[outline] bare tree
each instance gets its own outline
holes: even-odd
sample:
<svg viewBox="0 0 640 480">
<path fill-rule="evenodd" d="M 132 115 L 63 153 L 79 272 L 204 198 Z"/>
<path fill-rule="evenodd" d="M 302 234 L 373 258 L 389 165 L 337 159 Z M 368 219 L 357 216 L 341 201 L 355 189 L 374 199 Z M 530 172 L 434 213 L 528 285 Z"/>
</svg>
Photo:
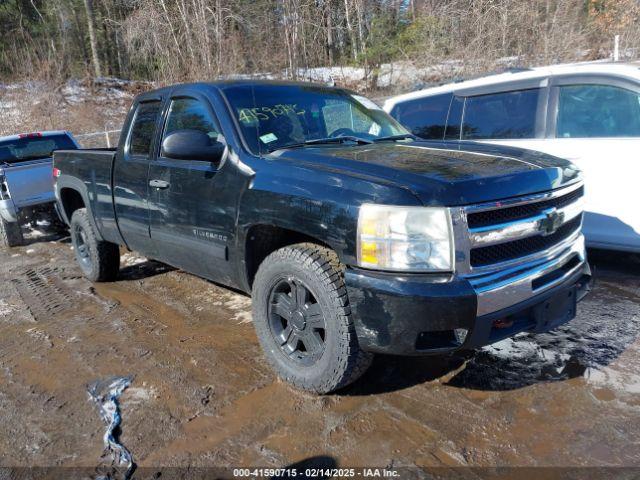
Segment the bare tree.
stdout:
<svg viewBox="0 0 640 480">
<path fill-rule="evenodd" d="M 93 6 L 93 0 L 84 0 L 84 4 L 87 18 L 87 28 L 89 35 L 92 58 L 92 62 L 94 69 L 94 73 L 96 77 L 101 77 L 102 75 L 99 57 L 98 47 L 95 29 L 95 18 Z"/>
<path fill-rule="evenodd" d="M 623 54 L 630 58 L 640 58 L 640 5 L 637 0 L 474 0 L 99 0 L 83 0 L 84 8 L 77 8 L 80 0 L 16 0 L 0 4 L 0 77 L 41 77 L 62 79 L 77 75 L 88 66 L 94 76 L 112 74 L 169 82 L 242 74 L 263 74 L 297 76 L 310 68 L 331 65 L 360 66 L 373 81 L 384 63 L 396 62 L 425 68 L 425 81 L 444 80 L 443 75 L 480 73 L 511 65 L 532 65 L 606 57 L 610 53 L 613 34 L 620 34 Z M 447 71 L 442 65 L 456 65 Z"/>
</svg>

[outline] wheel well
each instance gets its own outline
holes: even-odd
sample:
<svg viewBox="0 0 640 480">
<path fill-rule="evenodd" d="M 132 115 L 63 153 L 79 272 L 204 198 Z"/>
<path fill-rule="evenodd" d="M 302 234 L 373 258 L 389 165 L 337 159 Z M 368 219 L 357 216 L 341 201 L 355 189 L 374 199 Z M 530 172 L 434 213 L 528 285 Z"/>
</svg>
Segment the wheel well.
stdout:
<svg viewBox="0 0 640 480">
<path fill-rule="evenodd" d="M 309 242 L 331 248 L 329 245 L 309 235 L 292 230 L 270 225 L 254 225 L 249 231 L 246 238 L 245 259 L 248 286 L 251 288 L 255 274 L 263 260 L 270 254 L 275 251 L 286 246 L 305 242 Z"/>
<path fill-rule="evenodd" d="M 80 193 L 76 190 L 69 188 L 63 188 L 60 192 L 61 203 L 64 210 L 65 215 L 69 222 L 71 221 L 71 218 L 74 212 L 79 209 L 85 207 L 84 201 Z"/>
</svg>

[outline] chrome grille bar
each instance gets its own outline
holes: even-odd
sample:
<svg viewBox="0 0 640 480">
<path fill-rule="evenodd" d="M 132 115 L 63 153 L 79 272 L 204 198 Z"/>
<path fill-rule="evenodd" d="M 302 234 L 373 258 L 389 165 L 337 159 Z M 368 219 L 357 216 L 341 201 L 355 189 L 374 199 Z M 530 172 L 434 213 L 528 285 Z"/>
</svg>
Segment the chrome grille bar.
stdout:
<svg viewBox="0 0 640 480">
<path fill-rule="evenodd" d="M 471 252 L 484 248 L 497 248 L 502 244 L 509 248 L 510 242 L 532 240 L 552 234 L 560 228 L 580 217 L 584 207 L 583 192 L 584 184 L 579 180 L 571 185 L 556 190 L 498 201 L 489 202 L 450 209 L 454 226 L 456 271 L 465 277 L 488 274 L 508 268 L 527 264 L 538 259 L 549 258 L 575 241 L 581 233 L 579 229 L 556 243 L 536 252 L 528 252 L 517 258 L 512 258 L 481 265 L 471 265 Z M 532 210 L 531 216 L 474 227 L 469 226 L 469 216 L 477 213 L 510 209 L 514 207 L 523 207 Z M 532 208 L 540 202 L 544 202 L 539 209 Z M 501 218 L 509 215 L 499 214 L 494 218 Z M 556 198 L 558 207 L 553 206 Z M 572 202 L 567 203 L 562 197 Z"/>
<path fill-rule="evenodd" d="M 490 226 L 473 228 L 469 229 L 471 247 L 495 245 L 536 235 L 545 234 L 545 224 L 555 218 L 559 219 L 552 224 L 555 230 L 583 213 L 584 201 L 583 196 L 576 201 L 565 207 L 560 209 L 551 208 L 543 210 L 540 214 L 527 218 Z"/>
</svg>

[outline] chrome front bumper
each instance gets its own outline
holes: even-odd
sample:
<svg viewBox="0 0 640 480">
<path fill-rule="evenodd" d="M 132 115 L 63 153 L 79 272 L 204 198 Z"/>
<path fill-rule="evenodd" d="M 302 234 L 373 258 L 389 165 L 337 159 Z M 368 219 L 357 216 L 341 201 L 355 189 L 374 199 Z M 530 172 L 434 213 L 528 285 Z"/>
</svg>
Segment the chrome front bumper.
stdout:
<svg viewBox="0 0 640 480">
<path fill-rule="evenodd" d="M 481 316 L 501 310 L 529 299 L 561 284 L 585 267 L 586 255 L 584 236 L 578 231 L 572 238 L 550 251 L 544 256 L 530 262 L 497 272 L 469 277 L 468 278 L 477 295 L 477 315 Z"/>
</svg>

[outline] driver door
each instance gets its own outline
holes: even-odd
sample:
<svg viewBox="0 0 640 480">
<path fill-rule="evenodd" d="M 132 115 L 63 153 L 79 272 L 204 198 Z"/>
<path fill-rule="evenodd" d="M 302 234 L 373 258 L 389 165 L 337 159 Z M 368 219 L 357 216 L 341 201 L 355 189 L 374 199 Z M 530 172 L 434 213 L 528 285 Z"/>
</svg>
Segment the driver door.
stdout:
<svg viewBox="0 0 640 480">
<path fill-rule="evenodd" d="M 159 253 L 158 258 L 172 265 L 198 275 L 224 282 L 229 275 L 228 244 L 233 234 L 233 216 L 228 211 L 227 190 L 225 186 L 225 175 L 221 159 L 208 160 L 167 158 L 161 147 L 157 160 L 151 162 L 149 173 L 150 211 L 150 232 L 152 241 Z M 162 143 L 172 133 L 182 130 L 197 130 L 203 132 L 213 140 L 224 142 L 219 125 L 208 100 L 202 96 L 178 89 L 174 91 L 169 103 L 162 135 Z"/>
</svg>

